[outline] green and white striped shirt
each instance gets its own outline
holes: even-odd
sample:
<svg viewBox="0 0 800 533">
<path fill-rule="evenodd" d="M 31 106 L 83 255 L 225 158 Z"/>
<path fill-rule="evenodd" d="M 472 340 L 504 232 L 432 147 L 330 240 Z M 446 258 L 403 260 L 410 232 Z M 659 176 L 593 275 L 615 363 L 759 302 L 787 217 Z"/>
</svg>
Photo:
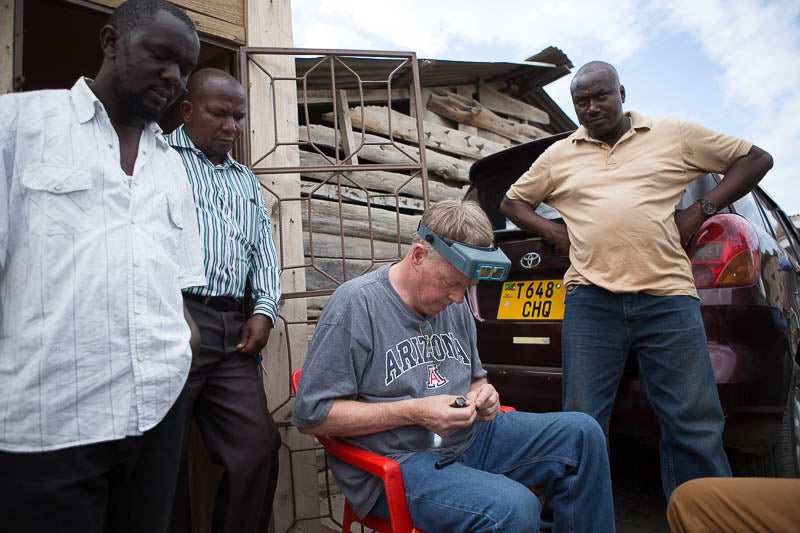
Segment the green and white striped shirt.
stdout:
<svg viewBox="0 0 800 533">
<path fill-rule="evenodd" d="M 205 272 L 208 285 L 204 287 L 190 287 L 186 292 L 202 296 L 225 296 L 239 298 L 244 296 L 246 281 L 250 279 L 254 303 L 254 312 L 269 316 L 275 325 L 281 297 L 280 270 L 271 231 L 269 214 L 261 193 L 258 180 L 250 170 L 236 161 L 228 153 L 223 164 L 217 167 L 191 142 L 182 125 L 166 137 L 167 141 L 179 154 L 188 174 L 195 203 L 200 235 L 204 245 Z"/>
</svg>

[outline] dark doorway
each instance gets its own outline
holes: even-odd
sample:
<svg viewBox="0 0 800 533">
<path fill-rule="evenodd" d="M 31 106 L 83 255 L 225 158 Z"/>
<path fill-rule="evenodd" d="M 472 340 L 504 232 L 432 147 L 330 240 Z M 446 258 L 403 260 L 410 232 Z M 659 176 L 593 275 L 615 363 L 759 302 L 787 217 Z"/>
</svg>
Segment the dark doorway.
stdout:
<svg viewBox="0 0 800 533">
<path fill-rule="evenodd" d="M 102 61 L 102 55 L 99 44 L 99 32 L 112 9 L 97 5 L 67 0 L 21 0 L 16 5 L 22 7 L 23 19 L 22 46 L 22 90 L 59 89 L 69 89 L 80 76 L 93 77 L 98 70 Z M 209 67 L 219 68 L 236 76 L 238 46 L 214 42 L 201 36 L 201 47 L 198 68 Z M 166 112 L 159 124 L 165 132 L 171 131 L 181 123 L 177 103 Z"/>
</svg>

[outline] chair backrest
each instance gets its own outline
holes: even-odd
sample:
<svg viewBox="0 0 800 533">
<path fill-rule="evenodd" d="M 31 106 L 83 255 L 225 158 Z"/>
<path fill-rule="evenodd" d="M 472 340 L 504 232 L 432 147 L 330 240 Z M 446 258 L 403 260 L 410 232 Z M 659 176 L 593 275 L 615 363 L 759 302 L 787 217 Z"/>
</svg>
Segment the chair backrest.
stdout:
<svg viewBox="0 0 800 533">
<path fill-rule="evenodd" d="M 302 368 L 299 368 L 292 372 L 291 379 L 291 386 L 293 395 L 296 395 L 299 382 L 302 370 Z"/>
</svg>

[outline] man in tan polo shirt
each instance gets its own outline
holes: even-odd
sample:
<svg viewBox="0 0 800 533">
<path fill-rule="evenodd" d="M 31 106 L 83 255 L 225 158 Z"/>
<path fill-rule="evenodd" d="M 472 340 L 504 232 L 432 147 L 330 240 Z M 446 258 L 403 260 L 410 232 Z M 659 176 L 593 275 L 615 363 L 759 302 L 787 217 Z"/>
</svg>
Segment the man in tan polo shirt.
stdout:
<svg viewBox="0 0 800 533">
<path fill-rule="evenodd" d="M 619 381 L 628 352 L 637 354 L 642 383 L 663 428 L 660 447 L 662 484 L 667 500 L 677 485 L 692 478 L 731 475 L 721 438 L 724 424 L 689 260 L 682 246 L 710 215 L 748 193 L 773 165 L 771 156 L 751 143 L 712 131 L 702 126 L 672 118 L 654 119 L 621 109 L 626 95 L 614 67 L 602 62 L 590 62 L 579 69 L 571 83 L 572 98 L 581 127 L 570 136 L 550 146 L 509 190 L 500 207 L 518 227 L 548 239 L 569 254 L 571 265 L 564 278 L 567 289 L 562 335 L 563 357 L 563 410 L 585 412 L 595 417 L 606 432 Z M 675 208 L 687 183 L 709 172 L 725 173 L 726 178 L 700 201 L 677 214 Z M 539 217 L 533 210 L 543 201 L 559 211 L 567 226 Z"/>
</svg>

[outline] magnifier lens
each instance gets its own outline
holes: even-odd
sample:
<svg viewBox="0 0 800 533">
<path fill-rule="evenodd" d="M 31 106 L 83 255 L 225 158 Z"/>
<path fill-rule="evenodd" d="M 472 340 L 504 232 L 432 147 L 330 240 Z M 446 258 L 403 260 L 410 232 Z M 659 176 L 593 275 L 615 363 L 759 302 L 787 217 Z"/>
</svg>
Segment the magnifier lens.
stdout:
<svg viewBox="0 0 800 533">
<path fill-rule="evenodd" d="M 478 271 L 477 278 L 478 279 L 490 279 L 490 277 L 492 273 L 492 267 L 488 266 L 481 266 Z"/>
<path fill-rule="evenodd" d="M 491 278 L 492 279 L 502 279 L 505 272 L 505 268 L 503 267 L 494 267 L 492 271 Z"/>
</svg>

